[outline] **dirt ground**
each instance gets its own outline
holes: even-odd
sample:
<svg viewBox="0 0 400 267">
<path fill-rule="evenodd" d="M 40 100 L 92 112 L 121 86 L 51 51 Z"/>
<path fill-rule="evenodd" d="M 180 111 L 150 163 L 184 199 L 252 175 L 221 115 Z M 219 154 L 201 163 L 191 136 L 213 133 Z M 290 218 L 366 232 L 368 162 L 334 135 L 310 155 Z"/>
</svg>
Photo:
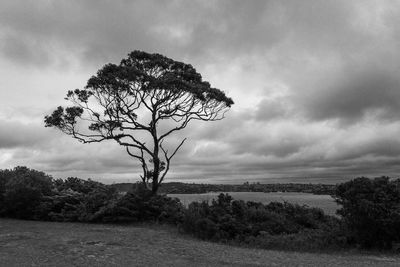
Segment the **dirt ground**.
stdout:
<svg viewBox="0 0 400 267">
<path fill-rule="evenodd" d="M 0 266 L 400 266 L 400 255 L 365 255 L 357 253 L 335 254 L 331 255 L 325 254 L 272 251 L 257 249 L 241 248 L 201 241 L 179 234 L 176 230 L 161 226 L 147 226 L 137 225 L 133 226 L 68 223 L 42 222 L 0 219 Z"/>
</svg>

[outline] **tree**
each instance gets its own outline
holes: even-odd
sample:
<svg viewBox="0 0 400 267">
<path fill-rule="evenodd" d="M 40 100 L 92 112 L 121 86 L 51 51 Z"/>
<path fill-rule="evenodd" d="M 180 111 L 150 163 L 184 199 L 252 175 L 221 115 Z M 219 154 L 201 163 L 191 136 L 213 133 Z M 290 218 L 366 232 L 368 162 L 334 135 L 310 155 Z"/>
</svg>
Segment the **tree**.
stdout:
<svg viewBox="0 0 400 267">
<path fill-rule="evenodd" d="M 372 179 L 361 177 L 338 185 L 335 194 L 336 200 L 342 207 L 338 212 L 343 218 L 349 229 L 350 236 L 358 243 L 364 247 L 369 247 L 390 248 L 393 242 L 400 242 L 400 180 L 391 180 L 387 177 L 383 177 Z"/>
<path fill-rule="evenodd" d="M 0 210 L 2 214 L 11 217 L 26 219 L 32 218 L 43 197 L 52 195 L 53 184 L 52 183 L 52 177 L 45 174 L 45 173 L 21 166 L 17 166 L 12 170 L 0 170 L 0 179 L 5 180 L 6 182 L 2 193 L 0 205 Z"/>
<path fill-rule="evenodd" d="M 233 103 L 232 99 L 228 97 L 221 90 L 211 87 L 191 65 L 176 61 L 159 54 L 151 54 L 140 51 L 133 51 L 119 65 L 113 64 L 107 64 L 88 80 L 86 87 L 81 90 L 68 91 L 66 99 L 72 102 L 73 106 L 65 108 L 60 106 L 52 114 L 45 117 L 45 127 L 55 127 L 84 143 L 101 142 L 107 140 L 113 140 L 125 148 L 127 153 L 140 162 L 143 172 L 141 178 L 144 185 L 155 194 L 169 170 L 171 160 L 182 146 L 186 139 L 182 140 L 170 150 L 164 144 L 165 139 L 174 132 L 184 129 L 191 120 L 214 121 L 223 119 L 225 113 Z"/>
</svg>

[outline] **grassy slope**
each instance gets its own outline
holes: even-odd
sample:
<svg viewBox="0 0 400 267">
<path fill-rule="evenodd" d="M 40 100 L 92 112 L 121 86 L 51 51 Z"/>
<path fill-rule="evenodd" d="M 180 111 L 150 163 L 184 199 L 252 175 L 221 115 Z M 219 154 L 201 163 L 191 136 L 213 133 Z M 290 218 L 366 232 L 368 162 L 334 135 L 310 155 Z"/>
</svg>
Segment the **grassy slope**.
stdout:
<svg viewBox="0 0 400 267">
<path fill-rule="evenodd" d="M 41 222 L 0 219 L 0 266 L 400 266 L 400 257 L 379 255 L 341 254 L 334 255 L 272 251 L 233 247 L 196 240 L 179 234 L 173 229 L 161 226 L 132 226 L 67 223 Z"/>
</svg>

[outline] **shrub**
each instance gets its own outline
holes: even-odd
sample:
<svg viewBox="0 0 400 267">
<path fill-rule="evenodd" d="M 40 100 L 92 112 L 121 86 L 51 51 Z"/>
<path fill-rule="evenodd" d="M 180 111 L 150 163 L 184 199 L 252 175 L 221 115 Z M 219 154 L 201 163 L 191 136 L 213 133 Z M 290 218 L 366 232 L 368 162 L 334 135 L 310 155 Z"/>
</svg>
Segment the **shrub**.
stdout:
<svg viewBox="0 0 400 267">
<path fill-rule="evenodd" d="M 176 224 L 181 221 L 184 207 L 183 206 L 178 199 L 168 197 L 164 195 L 153 195 L 151 191 L 143 190 L 139 190 L 135 192 L 129 192 L 118 199 L 110 202 L 107 205 L 102 207 L 99 211 L 94 214 L 93 221 L 112 222 L 136 222 L 151 221 Z"/>
<path fill-rule="evenodd" d="M 348 227 L 349 231 L 348 235 L 350 240 L 366 248 L 376 247 L 381 248 L 391 248 L 393 242 L 400 242 L 400 180 L 390 181 L 389 177 L 384 177 L 372 179 L 361 177 L 339 185 L 337 186 L 336 195 L 336 201 L 343 206 L 338 212 L 343 218 Z"/>
<path fill-rule="evenodd" d="M 82 204 L 84 200 L 85 196 L 81 193 L 70 190 L 66 190 L 58 193 L 52 196 L 44 198 L 43 200 L 36 210 L 34 219 L 39 220 L 62 221 L 69 222 L 78 221 L 81 216 Z"/>
<path fill-rule="evenodd" d="M 62 221 L 75 221 L 88 222 L 93 221 L 95 214 L 110 202 L 118 197 L 115 189 L 100 183 L 90 180 L 86 181 L 78 178 L 71 177 L 65 180 L 58 179 L 53 183 L 56 190 L 54 195 L 45 199 L 41 204 L 40 209 L 36 219 Z"/>
<path fill-rule="evenodd" d="M 105 206 L 111 201 L 117 198 L 117 193 L 115 189 L 102 185 L 93 188 L 92 190 L 85 194 L 82 193 L 84 197 L 83 196 L 82 202 L 79 208 L 79 221 L 92 221 L 94 217 L 96 212 L 98 212 L 101 208 Z"/>
<path fill-rule="evenodd" d="M 52 178 L 42 172 L 19 166 L 11 170 L 1 171 L 0 179 L 2 180 L 0 188 L 1 192 L 1 213 L 3 216 L 7 216 L 24 219 L 28 219 L 32 218 L 37 208 L 40 204 L 43 198 L 52 194 Z"/>
<path fill-rule="evenodd" d="M 322 210 L 288 203 L 281 203 L 275 202 L 265 205 L 261 203 L 238 201 L 226 194 L 220 194 L 217 199 L 212 201 L 211 205 L 205 202 L 200 203 L 196 202 L 190 204 L 185 212 L 182 223 L 182 227 L 185 231 L 203 239 L 227 241 L 231 240 L 253 244 L 262 242 L 259 240 L 264 240 L 266 236 L 284 236 L 309 235 L 303 234 L 315 231 L 326 233 L 334 226 L 338 223 L 338 219 L 325 215 Z"/>
<path fill-rule="evenodd" d="M 213 239 L 216 234 L 217 234 L 218 230 L 218 225 L 211 220 L 207 218 L 199 218 L 201 219 L 197 219 L 194 223 L 194 227 L 197 238 L 198 237 L 202 239 Z"/>
<path fill-rule="evenodd" d="M 17 167 L 12 170 L 0 170 L 0 215 L 9 217 L 39 220 L 64 221 L 99 222 L 115 222 L 148 221 L 166 222 L 176 224 L 182 220 L 183 207 L 178 199 L 173 199 L 163 195 L 154 195 L 149 190 L 139 187 L 123 196 L 118 194 L 115 188 L 90 180 L 86 181 L 75 177 L 70 177 L 65 180 L 59 179 L 55 180 L 41 172 L 22 167 Z"/>
<path fill-rule="evenodd" d="M 90 179 L 88 180 L 84 180 L 79 178 L 73 177 L 68 177 L 68 178 L 64 180 L 60 179 L 55 180 L 54 183 L 55 188 L 59 191 L 72 190 L 79 193 L 88 194 L 96 190 L 109 190 L 109 192 L 115 191 L 116 193 L 116 189 L 111 189 L 111 187 L 103 184 L 99 182 L 94 181 Z"/>
<path fill-rule="evenodd" d="M 7 169 L 5 170 L 0 170 L 0 212 L 5 208 L 4 205 L 4 194 L 6 190 L 6 185 L 12 175 L 12 170 L 7 170 Z"/>
</svg>

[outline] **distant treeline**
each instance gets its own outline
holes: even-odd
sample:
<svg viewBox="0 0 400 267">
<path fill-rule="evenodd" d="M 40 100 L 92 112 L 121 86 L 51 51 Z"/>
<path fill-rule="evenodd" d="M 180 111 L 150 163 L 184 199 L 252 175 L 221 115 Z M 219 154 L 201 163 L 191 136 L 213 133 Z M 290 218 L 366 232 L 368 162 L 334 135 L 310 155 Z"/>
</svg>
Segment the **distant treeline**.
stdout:
<svg viewBox="0 0 400 267">
<path fill-rule="evenodd" d="M 211 192 L 299 192 L 326 195 L 330 195 L 334 194 L 336 187 L 335 185 L 323 184 L 300 184 L 302 183 L 268 184 L 252 183 L 246 182 L 240 185 L 224 184 L 199 184 L 191 183 L 171 182 L 169 183 L 163 183 L 160 188 L 160 193 L 171 194 L 199 194 Z M 137 185 L 133 183 L 117 183 L 110 186 L 121 192 L 127 192 Z"/>
</svg>

